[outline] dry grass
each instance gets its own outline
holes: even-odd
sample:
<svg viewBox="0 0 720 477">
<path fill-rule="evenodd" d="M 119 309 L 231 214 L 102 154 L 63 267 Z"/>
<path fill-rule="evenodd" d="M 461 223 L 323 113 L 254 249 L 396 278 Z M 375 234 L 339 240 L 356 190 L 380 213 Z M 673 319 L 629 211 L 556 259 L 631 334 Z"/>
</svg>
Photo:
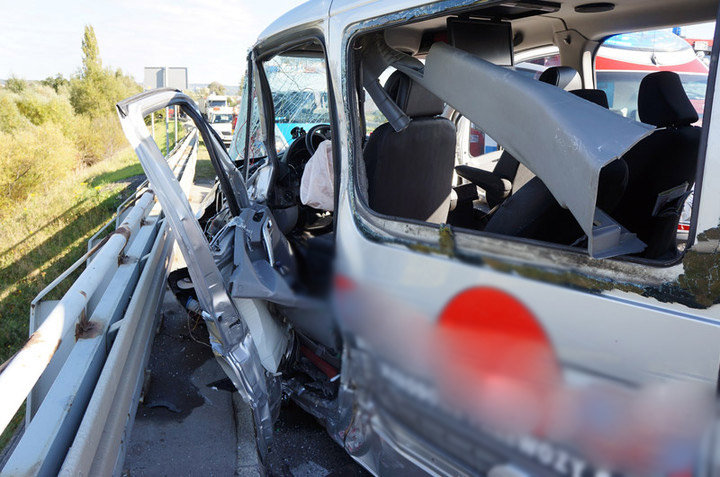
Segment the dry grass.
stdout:
<svg viewBox="0 0 720 477">
<path fill-rule="evenodd" d="M 121 153 L 93 166 L 72 172 L 64 178 L 52 183 L 42 194 L 31 194 L 26 200 L 17 202 L 11 210 L 7 210 L 0 223 L 0 303 L 0 362 L 4 361 L 15 352 L 28 336 L 27 323 L 30 302 L 35 295 L 66 268 L 85 252 L 87 239 L 99 229 L 112 215 L 121 200 L 121 193 L 128 185 L 123 179 L 142 174 L 142 170 L 131 150 L 128 148 Z"/>
<path fill-rule="evenodd" d="M 144 173 L 133 151 L 126 145 L 122 151 L 90 166 L 71 170 L 45 181 L 41 193 L 33 193 L 23 200 L 18 200 L 0 216 L 0 364 L 11 357 L 28 338 L 29 303 L 43 288 L 86 252 L 88 239 L 113 216 L 118 205 L 134 190 Z M 4 447 L 23 418 L 25 409 L 21 409 L 0 438 L 0 450 Z M 48 298 L 60 298 L 80 271 L 68 278 Z M 156 141 L 165 149 L 165 124 L 156 124 Z M 174 131 L 170 131 L 170 147 L 174 147 Z M 184 128 L 179 128 L 180 136 L 184 135 Z"/>
<path fill-rule="evenodd" d="M 211 163 L 209 155 L 203 141 L 200 141 L 199 145 L 194 181 L 196 183 L 212 183 L 216 177 L 216 173 Z"/>
</svg>

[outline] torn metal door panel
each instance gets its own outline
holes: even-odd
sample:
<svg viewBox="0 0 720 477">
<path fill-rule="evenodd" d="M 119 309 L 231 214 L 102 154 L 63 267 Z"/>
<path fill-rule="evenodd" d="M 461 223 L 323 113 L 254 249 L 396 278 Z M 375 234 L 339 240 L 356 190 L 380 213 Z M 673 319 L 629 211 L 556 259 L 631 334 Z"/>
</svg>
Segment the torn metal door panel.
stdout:
<svg viewBox="0 0 720 477">
<path fill-rule="evenodd" d="M 394 61 L 394 65 L 446 101 L 494 139 L 535 174 L 541 178 L 561 205 L 570 209 L 589 238 L 590 254 L 596 257 L 617 254 L 618 241 L 608 240 L 608 227 L 613 228 L 614 221 L 603 215 L 597 216 L 595 204 L 600 170 L 607 164 L 620 157 L 639 141 L 653 132 L 653 127 L 630 120 L 550 85 L 527 78 L 512 70 L 497 66 L 476 56 L 442 43 L 435 43 L 430 50 L 423 68 L 413 67 L 402 61 Z"/>
<path fill-rule="evenodd" d="M 229 158 L 190 98 L 176 90 L 164 89 L 140 94 L 118 103 L 118 111 L 124 132 L 135 151 L 158 198 L 185 259 L 210 335 L 211 346 L 221 365 L 253 410 L 260 454 L 264 457 L 272 434 L 273 413 L 279 402 L 279 384 L 274 374 L 288 340 L 287 334 L 279 332 L 272 336 L 278 343 L 268 343 L 266 334 L 261 342 L 254 341 L 247 317 L 241 314 L 228 292 L 203 231 L 193 214 L 189 202 L 145 125 L 144 117 L 154 111 L 172 105 L 180 105 L 185 113 L 193 119 L 207 147 L 220 181 L 220 185 L 233 215 L 238 215 L 243 207 L 250 206 L 244 184 Z M 271 369 L 265 369 L 258 348 L 270 347 L 279 355 L 273 360 L 265 360 Z M 258 312 L 257 318 L 274 322 L 269 313 L 262 314 L 257 310 L 259 303 L 254 307 L 244 307 L 244 313 Z"/>
</svg>

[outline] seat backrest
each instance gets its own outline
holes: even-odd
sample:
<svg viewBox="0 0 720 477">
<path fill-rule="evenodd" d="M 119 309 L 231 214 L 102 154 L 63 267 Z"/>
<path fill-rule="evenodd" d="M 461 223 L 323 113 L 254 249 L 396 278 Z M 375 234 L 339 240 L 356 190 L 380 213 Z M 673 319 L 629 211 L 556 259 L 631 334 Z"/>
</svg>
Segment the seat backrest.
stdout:
<svg viewBox="0 0 720 477">
<path fill-rule="evenodd" d="M 609 109 L 609 104 L 606 92 L 600 89 L 579 89 L 575 90 L 570 90 L 571 93 L 586 100 L 594 103 L 606 109 Z"/>
<path fill-rule="evenodd" d="M 683 193 L 691 189 L 695 180 L 701 129 L 691 125 L 698 120 L 698 115 L 687 96 L 678 75 L 672 72 L 663 71 L 649 74 L 641 81 L 638 97 L 638 111 L 641 121 L 656 126 L 657 130 L 630 149 L 623 157 L 629 168 L 629 184 L 613 217 L 648 245 L 642 255 L 648 258 L 657 258 L 674 255 L 677 251 L 675 241 L 678 221 L 685 197 Z"/>
<path fill-rule="evenodd" d="M 449 211 L 456 144 L 456 130 L 452 121 L 436 116 L 442 113 L 445 104 L 440 99 L 399 71 L 390 75 L 384 87 L 393 100 L 412 120 L 406 129 L 396 133 L 389 123 L 385 123 L 372 132 L 364 149 L 368 187 L 369 204 L 372 209 L 383 214 L 437 223 L 445 222 Z"/>
<path fill-rule="evenodd" d="M 585 234 L 569 210 L 562 207 L 539 177 L 534 177 L 516 193 L 506 200 L 487 223 L 484 231 L 500 234 L 546 241 L 559 244 L 570 245 Z M 616 160 L 605 166 L 600 172 L 596 202 L 597 206 L 607 213 L 613 213 L 626 188 L 628 180 L 628 168 L 623 160 Z"/>
<path fill-rule="evenodd" d="M 677 73 L 669 71 L 660 71 L 646 75 L 641 82 L 638 94 L 638 112 L 640 121 L 660 128 L 665 127 L 688 127 L 698 120 L 698 114 L 689 99 L 682 85 L 681 79 Z"/>
</svg>

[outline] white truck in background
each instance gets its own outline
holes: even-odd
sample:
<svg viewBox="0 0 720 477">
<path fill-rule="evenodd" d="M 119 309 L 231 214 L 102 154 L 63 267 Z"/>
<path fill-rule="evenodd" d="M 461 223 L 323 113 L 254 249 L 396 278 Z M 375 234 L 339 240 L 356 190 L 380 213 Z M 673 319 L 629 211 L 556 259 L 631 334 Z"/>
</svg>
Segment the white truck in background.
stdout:
<svg viewBox="0 0 720 477">
<path fill-rule="evenodd" d="M 227 146 L 231 143 L 233 131 L 233 126 L 232 122 L 234 110 L 232 106 L 226 106 L 222 107 L 213 107 L 211 111 L 208 112 L 207 119 L 211 126 L 218 134 L 222 140 L 223 143 Z"/>
<path fill-rule="evenodd" d="M 228 108 L 228 96 L 224 95 L 218 95 L 210 94 L 205 98 L 201 98 L 198 105 L 201 113 L 205 119 L 209 119 L 210 114 L 214 112 L 219 112 L 223 108 Z"/>
</svg>

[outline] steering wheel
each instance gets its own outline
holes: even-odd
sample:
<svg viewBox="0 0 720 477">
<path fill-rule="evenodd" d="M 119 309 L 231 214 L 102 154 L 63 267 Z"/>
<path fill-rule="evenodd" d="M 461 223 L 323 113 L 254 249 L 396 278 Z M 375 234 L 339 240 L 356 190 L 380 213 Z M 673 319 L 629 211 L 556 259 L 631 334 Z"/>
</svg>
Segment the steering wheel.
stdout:
<svg viewBox="0 0 720 477">
<path fill-rule="evenodd" d="M 307 149 L 311 156 L 316 152 L 317 145 L 324 140 L 331 140 L 331 126 L 328 124 L 318 124 L 310 129 L 305 136 L 305 145 Z M 316 144 L 316 137 L 320 139 Z"/>
</svg>

